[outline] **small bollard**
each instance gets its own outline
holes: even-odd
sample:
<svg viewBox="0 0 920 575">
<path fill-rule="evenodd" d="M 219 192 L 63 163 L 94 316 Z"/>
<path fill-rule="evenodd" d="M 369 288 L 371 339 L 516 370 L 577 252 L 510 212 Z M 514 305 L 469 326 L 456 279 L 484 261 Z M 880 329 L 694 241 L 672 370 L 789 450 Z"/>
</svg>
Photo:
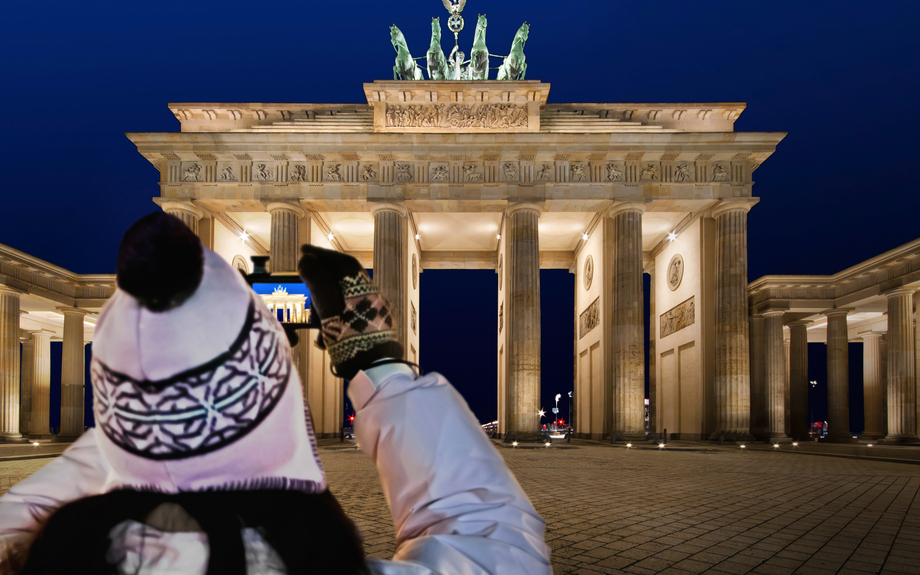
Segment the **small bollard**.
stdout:
<svg viewBox="0 0 920 575">
<path fill-rule="evenodd" d="M 504 436 L 502 440 L 502 443 L 509 443 L 511 442 L 511 438 L 510 437 L 511 433 L 510 431 L 506 431 Z"/>
<path fill-rule="evenodd" d="M 663 437 L 662 435 L 663 440 L 662 442 L 666 444 L 668 443 L 668 432 L 666 428 L 664 428 L 663 431 Z"/>
<path fill-rule="evenodd" d="M 615 444 L 618 438 L 618 434 L 612 434 L 610 440 L 610 444 Z"/>
<path fill-rule="evenodd" d="M 723 445 L 725 438 L 725 436 L 724 435 L 719 437 L 718 443 L 721 447 Z"/>
</svg>

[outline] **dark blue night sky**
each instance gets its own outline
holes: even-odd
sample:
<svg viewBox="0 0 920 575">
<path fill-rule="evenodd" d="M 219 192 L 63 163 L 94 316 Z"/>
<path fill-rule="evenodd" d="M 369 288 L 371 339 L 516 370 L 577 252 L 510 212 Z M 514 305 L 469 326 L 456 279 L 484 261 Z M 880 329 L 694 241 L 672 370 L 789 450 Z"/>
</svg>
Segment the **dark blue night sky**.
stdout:
<svg viewBox="0 0 920 575">
<path fill-rule="evenodd" d="M 920 236 L 917 176 L 920 80 L 920 3 L 891 1 L 658 2 L 507 0 L 469 0 L 464 14 L 487 13 L 489 51 L 505 53 L 518 26 L 526 19 L 532 26 L 527 46 L 528 78 L 552 83 L 550 102 L 748 102 L 737 131 L 789 131 L 774 156 L 756 171 L 754 193 L 763 200 L 749 215 L 750 279 L 767 274 L 831 274 Z M 0 242 L 79 273 L 112 273 L 120 235 L 134 220 L 155 209 L 158 173 L 122 134 L 127 131 L 178 131 L 178 123 L 165 105 L 183 101 L 262 102 L 362 102 L 362 82 L 390 78 L 394 55 L 387 27 L 394 22 L 404 31 L 414 56 L 423 56 L 430 39 L 430 17 L 448 15 L 438 0 L 334 3 L 168 2 L 6 2 L 0 12 L 0 101 L 3 113 Z M 464 392 L 480 419 L 490 419 L 495 410 L 495 273 L 430 271 L 422 274 L 422 362 L 427 369 L 443 371 Z M 571 389 L 573 276 L 558 270 L 543 271 L 544 407 L 552 407 L 552 395 Z M 473 31 L 465 30 L 460 42 L 470 44 Z"/>
</svg>

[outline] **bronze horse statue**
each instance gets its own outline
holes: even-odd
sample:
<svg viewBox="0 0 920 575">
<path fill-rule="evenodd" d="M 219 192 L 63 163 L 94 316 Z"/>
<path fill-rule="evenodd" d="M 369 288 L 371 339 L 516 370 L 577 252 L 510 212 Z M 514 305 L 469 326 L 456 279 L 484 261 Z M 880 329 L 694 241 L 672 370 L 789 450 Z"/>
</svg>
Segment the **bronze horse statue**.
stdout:
<svg viewBox="0 0 920 575">
<path fill-rule="evenodd" d="M 391 42 L 397 53 L 397 55 L 393 69 L 394 73 L 394 80 L 424 80 L 424 76 L 422 70 L 417 66 L 408 49 L 406 40 L 403 34 L 395 24 L 390 26 Z"/>
<path fill-rule="evenodd" d="M 503 64 L 499 67 L 496 80 L 524 80 L 527 66 L 523 48 L 528 38 L 530 26 L 526 21 L 518 30 L 513 41 L 510 54 L 504 58 Z"/>
<path fill-rule="evenodd" d="M 441 28 L 439 18 L 432 18 L 432 30 L 431 43 L 427 55 L 427 68 L 429 80 L 444 80 L 448 79 L 448 65 L 445 56 L 441 47 Z"/>
<path fill-rule="evenodd" d="M 468 67 L 468 79 L 473 80 L 484 80 L 488 79 L 489 71 L 489 53 L 486 44 L 486 32 L 487 22 L 486 15 L 480 13 L 475 31 L 474 40 Z"/>
</svg>

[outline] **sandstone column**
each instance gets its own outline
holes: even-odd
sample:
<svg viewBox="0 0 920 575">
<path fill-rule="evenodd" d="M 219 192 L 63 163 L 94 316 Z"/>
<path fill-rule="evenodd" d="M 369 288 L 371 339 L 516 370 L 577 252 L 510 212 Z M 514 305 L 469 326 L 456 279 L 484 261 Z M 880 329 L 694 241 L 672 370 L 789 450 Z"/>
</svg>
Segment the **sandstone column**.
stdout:
<svg viewBox="0 0 920 575">
<path fill-rule="evenodd" d="M 20 386 L 20 294 L 0 285 L 0 438 L 16 438 L 21 437 L 19 430 Z"/>
<path fill-rule="evenodd" d="M 405 350 L 407 346 L 407 329 L 406 312 L 408 305 L 408 279 L 407 266 L 408 242 L 407 210 L 403 205 L 389 203 L 371 204 L 371 210 L 374 217 L 374 233 L 373 280 L 391 304 L 393 317 L 395 318 L 398 338 Z"/>
<path fill-rule="evenodd" d="M 784 339 L 784 407 L 785 433 L 787 437 L 791 437 L 791 395 L 790 376 L 791 354 L 790 350 L 791 342 L 791 330 L 787 327 L 783 327 Z"/>
<path fill-rule="evenodd" d="M 33 347 L 33 360 L 31 365 L 24 364 L 31 372 L 30 380 L 32 385 L 31 396 L 30 439 L 43 439 L 52 437 L 50 426 L 50 397 L 51 355 L 50 342 L 53 332 L 43 331 L 32 333 Z"/>
<path fill-rule="evenodd" d="M 613 270 L 612 325 L 613 397 L 612 432 L 622 440 L 645 440 L 644 407 L 645 358 L 642 253 L 642 216 L 646 206 L 641 203 L 623 203 L 613 207 L 607 215 L 612 221 L 611 230 Z"/>
<path fill-rule="evenodd" d="M 161 207 L 163 211 L 180 219 L 197 235 L 198 233 L 198 220 L 204 216 L 204 212 L 199 208 L 190 202 L 184 201 L 168 201 L 162 203 Z"/>
<path fill-rule="evenodd" d="M 507 207 L 507 250 L 508 280 L 507 293 L 510 300 L 506 327 L 509 331 L 510 352 L 506 377 L 506 409 L 509 419 L 507 429 L 514 434 L 524 435 L 540 433 L 540 417 L 541 333 L 540 278 L 538 220 L 542 212 L 542 205 L 530 203 L 515 203 Z"/>
<path fill-rule="evenodd" d="M 32 394 L 32 383 L 34 356 L 34 341 L 32 337 L 28 332 L 24 332 L 24 336 L 20 335 L 20 342 L 22 347 L 20 367 L 21 380 L 20 391 L 19 416 L 19 433 L 23 436 L 28 436 L 30 429 Z"/>
<path fill-rule="evenodd" d="M 84 321 L 85 311 L 74 308 L 61 310 L 64 315 L 61 391 L 61 424 L 57 439 L 66 441 L 78 438 L 84 432 L 84 372 L 85 368 L 84 327 Z"/>
<path fill-rule="evenodd" d="M 880 347 L 881 333 L 872 332 L 862 334 L 863 346 L 863 371 L 865 427 L 862 435 L 867 438 L 876 439 L 884 437 L 887 433 L 887 394 L 882 385 Z"/>
<path fill-rule="evenodd" d="M 724 201 L 711 212 L 716 221 L 716 243 L 715 332 L 716 337 L 715 420 L 716 428 L 710 439 L 717 439 L 723 436 L 728 440 L 746 441 L 752 439 L 750 432 L 750 371 L 747 285 L 747 233 L 746 216 L 751 206 L 750 202 Z"/>
<path fill-rule="evenodd" d="M 807 321 L 798 321 L 790 324 L 790 405 L 792 438 L 799 440 L 804 440 L 808 438 L 810 429 L 808 402 L 808 360 Z"/>
<path fill-rule="evenodd" d="M 827 317 L 827 361 L 828 383 L 828 434 L 825 440 L 836 442 L 853 442 L 849 427 L 849 384 L 848 361 L 848 334 L 846 317 L 850 310 L 844 309 L 833 309 L 822 313 Z"/>
<path fill-rule="evenodd" d="M 913 289 L 901 288 L 884 293 L 888 299 L 888 325 L 887 340 L 888 356 L 887 367 L 888 389 L 888 434 L 883 440 L 887 443 L 918 443 L 917 427 L 916 384 L 915 371 L 913 313 Z"/>
<path fill-rule="evenodd" d="M 751 395 L 751 433 L 758 438 L 766 437 L 768 426 L 767 408 L 768 402 L 767 395 L 764 338 L 764 317 L 760 315 L 753 315 L 749 317 L 750 345 Z"/>
<path fill-rule="evenodd" d="M 780 310 L 769 310 L 763 313 L 764 318 L 764 337 L 767 405 L 767 437 L 773 440 L 787 438 L 785 431 L 785 405 L 786 361 L 785 346 L 783 334 L 783 318 L 784 312 Z"/>
<path fill-rule="evenodd" d="M 298 262 L 300 258 L 300 220 L 305 217 L 305 212 L 299 205 L 283 202 L 274 202 L 267 205 L 271 218 L 270 259 L 269 264 L 271 273 L 296 272 Z"/>
<path fill-rule="evenodd" d="M 656 288 L 656 273 L 654 259 L 648 269 L 650 277 L 650 297 L 649 305 L 651 322 L 650 322 L 649 345 L 649 393 L 650 397 L 649 402 L 649 433 L 657 434 L 658 424 L 659 403 L 660 399 L 658 394 L 657 381 L 657 340 L 658 332 L 656 327 L 657 319 L 655 290 Z"/>
</svg>

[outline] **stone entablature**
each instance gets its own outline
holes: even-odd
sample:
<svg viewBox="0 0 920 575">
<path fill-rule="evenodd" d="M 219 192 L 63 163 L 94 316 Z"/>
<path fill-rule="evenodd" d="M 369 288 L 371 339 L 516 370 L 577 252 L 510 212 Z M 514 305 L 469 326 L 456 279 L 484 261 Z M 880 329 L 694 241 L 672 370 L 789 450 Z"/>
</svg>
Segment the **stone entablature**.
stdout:
<svg viewBox="0 0 920 575">
<path fill-rule="evenodd" d="M 546 104 L 550 85 L 539 81 L 428 82 L 377 81 L 363 85 L 368 104 L 264 103 L 170 103 L 169 108 L 180 122 L 181 132 L 276 132 L 281 133 L 396 132 L 534 132 L 591 133 L 688 131 L 693 132 L 733 132 L 735 122 L 747 105 L 743 103 L 595 103 Z M 418 113 L 436 105 L 442 110 L 438 115 Z M 405 112 L 391 114 L 388 124 L 387 109 Z"/>
<path fill-rule="evenodd" d="M 116 286 L 115 274 L 77 274 L 0 243 L 0 284 L 23 294 L 49 301 L 64 307 L 73 307 L 95 312 L 99 310 L 107 299 L 113 294 Z"/>
<path fill-rule="evenodd" d="M 908 243 L 833 275 L 795 276 L 764 276 L 748 284 L 749 304 L 752 313 L 758 314 L 767 309 L 776 309 L 802 313 L 806 315 L 818 313 L 827 309 L 848 307 L 882 311 L 883 293 L 901 287 L 912 287 L 920 290 L 920 239 Z M 798 316 L 790 315 L 790 322 Z"/>
</svg>

